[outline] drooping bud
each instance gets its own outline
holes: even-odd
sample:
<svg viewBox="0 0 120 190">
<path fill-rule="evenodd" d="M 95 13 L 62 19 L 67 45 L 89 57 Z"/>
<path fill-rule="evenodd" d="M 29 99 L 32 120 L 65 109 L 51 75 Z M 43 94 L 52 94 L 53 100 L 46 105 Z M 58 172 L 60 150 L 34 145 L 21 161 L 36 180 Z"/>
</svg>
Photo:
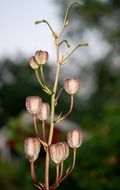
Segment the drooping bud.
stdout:
<svg viewBox="0 0 120 190">
<path fill-rule="evenodd" d="M 35 61 L 36 61 L 38 65 L 42 65 L 46 63 L 48 59 L 48 52 L 39 50 L 40 51 L 36 51 L 35 56 Z"/>
<path fill-rule="evenodd" d="M 43 121 L 47 120 L 50 114 L 50 107 L 48 103 L 42 103 L 41 106 L 40 110 L 38 114 L 38 118 L 42 121 Z"/>
<path fill-rule="evenodd" d="M 56 163 L 57 164 L 58 164 L 64 161 L 69 155 L 69 148 L 66 142 L 58 142 L 60 143 L 52 144 L 50 147 L 50 154 L 52 161 Z"/>
<path fill-rule="evenodd" d="M 34 161 L 38 158 L 41 146 L 41 145 L 37 138 L 29 137 L 27 138 L 26 138 L 24 142 L 24 146 L 26 158 L 30 161 Z"/>
<path fill-rule="evenodd" d="M 83 136 L 81 132 L 82 131 L 76 130 L 71 130 L 69 131 L 68 131 L 67 135 L 67 139 L 68 145 L 72 148 L 77 148 L 81 146 L 79 145 L 81 145 L 83 140 Z"/>
<path fill-rule="evenodd" d="M 32 56 L 29 61 L 29 65 L 30 65 L 32 69 L 38 69 L 39 67 L 40 66 L 36 63 L 35 58 L 36 57 Z"/>
<path fill-rule="evenodd" d="M 32 114 L 37 114 L 39 111 L 42 104 L 42 99 L 38 96 L 28 96 L 26 99 L 26 107 L 27 111 L 31 113 Z"/>
<path fill-rule="evenodd" d="M 70 79 L 66 79 L 64 82 L 64 86 L 65 90 L 68 94 L 73 94 L 77 93 L 80 87 L 80 80 L 78 79 L 72 78 L 68 78 Z"/>
</svg>

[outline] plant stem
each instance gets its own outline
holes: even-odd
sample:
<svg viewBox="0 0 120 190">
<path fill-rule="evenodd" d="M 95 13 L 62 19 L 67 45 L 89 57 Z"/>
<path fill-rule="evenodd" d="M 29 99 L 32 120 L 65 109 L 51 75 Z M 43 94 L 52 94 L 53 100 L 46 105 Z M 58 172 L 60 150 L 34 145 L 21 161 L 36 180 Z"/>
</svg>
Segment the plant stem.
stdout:
<svg viewBox="0 0 120 190">
<path fill-rule="evenodd" d="M 59 180 L 60 180 L 63 174 L 63 163 L 64 162 L 60 163 L 60 173 Z"/>
<path fill-rule="evenodd" d="M 42 129 L 43 135 L 43 139 L 46 143 L 46 136 L 45 125 L 45 121 L 42 121 Z"/>
<path fill-rule="evenodd" d="M 45 190 L 49 190 L 49 158 L 50 160 L 49 155 L 49 150 L 48 146 L 46 150 L 46 154 L 45 167 Z"/>
<path fill-rule="evenodd" d="M 48 147 L 47 146 L 46 142 L 42 141 L 40 137 L 39 136 L 39 135 L 37 124 L 36 117 L 35 113 L 33 117 L 34 121 L 34 127 L 36 136 L 40 142 L 44 147 Z"/>
<path fill-rule="evenodd" d="M 60 164 L 56 164 L 56 184 L 59 178 L 59 172 Z"/>
<path fill-rule="evenodd" d="M 48 141 L 48 146 L 46 154 L 46 162 L 45 166 L 46 164 L 45 171 L 45 184 L 46 190 L 49 190 L 49 159 L 50 161 L 49 155 L 49 151 L 48 149 L 52 142 L 54 127 L 54 122 L 55 106 L 55 100 L 57 88 L 59 77 L 60 68 L 59 59 L 59 38 L 55 38 L 56 50 L 56 57 L 57 61 L 56 59 L 57 65 L 55 79 L 54 85 L 53 88 L 53 93 L 51 97 L 51 120 L 50 129 Z"/>
<path fill-rule="evenodd" d="M 64 64 L 71 56 L 79 47 L 84 46 L 88 46 L 88 43 L 82 43 L 84 44 L 79 44 L 69 53 L 67 57 L 60 62 L 60 64 Z"/>
<path fill-rule="evenodd" d="M 56 120 L 55 123 L 57 123 L 63 120 L 64 119 L 72 112 L 74 100 L 73 102 L 74 99 L 72 94 L 71 96 L 70 107 L 68 112 L 61 117 Z"/>
<path fill-rule="evenodd" d="M 36 184 L 37 185 L 38 184 L 40 186 L 38 186 L 41 190 L 43 188 L 43 184 L 39 182 L 38 178 L 36 176 L 34 168 L 34 161 L 31 161 L 30 163 L 31 171 L 31 175 L 33 180 Z"/>
<path fill-rule="evenodd" d="M 54 34 L 55 36 L 55 33 L 50 24 L 47 20 L 43 19 L 44 20 L 35 21 L 35 24 L 39 24 L 43 23 L 47 24 L 53 35 L 55 38 Z"/>
<path fill-rule="evenodd" d="M 57 88 L 59 77 L 60 68 L 59 59 L 59 40 L 57 37 L 56 42 L 56 47 L 57 61 L 57 66 L 56 71 L 55 80 L 53 88 L 53 95 L 51 97 L 51 123 L 49 137 L 48 141 L 48 145 L 50 145 L 52 142 L 53 133 L 54 127 L 54 121 L 55 107 L 55 100 Z"/>
<path fill-rule="evenodd" d="M 59 179 L 57 183 L 53 185 L 53 189 L 54 188 L 58 187 L 60 183 L 68 177 L 73 170 L 75 166 L 76 160 L 76 154 L 77 150 L 75 147 L 73 150 L 73 157 L 72 166 L 68 168 L 67 172 L 66 172 L 65 176 L 63 176 L 60 180 Z"/>
</svg>

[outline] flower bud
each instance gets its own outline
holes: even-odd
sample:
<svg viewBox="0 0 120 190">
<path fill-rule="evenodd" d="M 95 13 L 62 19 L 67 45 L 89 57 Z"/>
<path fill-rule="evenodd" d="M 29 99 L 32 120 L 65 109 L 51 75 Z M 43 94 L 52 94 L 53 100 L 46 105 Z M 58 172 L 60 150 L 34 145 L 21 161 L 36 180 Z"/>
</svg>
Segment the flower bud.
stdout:
<svg viewBox="0 0 120 190">
<path fill-rule="evenodd" d="M 80 80 L 79 79 L 71 78 L 70 79 L 66 79 L 64 82 L 64 86 L 65 90 L 68 94 L 73 94 L 77 93 L 80 87 Z"/>
<path fill-rule="evenodd" d="M 83 140 L 83 136 L 82 133 L 78 130 L 72 130 L 68 131 L 67 135 L 67 139 L 68 145 L 72 148 L 77 148 L 81 145 Z"/>
<path fill-rule="evenodd" d="M 58 142 L 60 143 L 52 144 L 50 147 L 50 154 L 52 161 L 56 163 L 57 164 L 58 164 L 64 161 L 69 155 L 69 148 L 66 142 Z"/>
<path fill-rule="evenodd" d="M 48 103 L 42 103 L 41 106 L 40 110 L 38 114 L 38 118 L 42 121 L 43 121 L 47 120 L 50 114 L 50 107 Z"/>
<path fill-rule="evenodd" d="M 35 59 L 36 58 L 32 56 L 29 61 L 29 65 L 30 65 L 32 69 L 38 69 L 39 65 L 36 63 Z"/>
<path fill-rule="evenodd" d="M 42 103 L 42 99 L 38 96 L 28 96 L 26 99 L 26 107 L 27 111 L 31 113 L 32 114 L 37 114 L 39 111 Z"/>
<path fill-rule="evenodd" d="M 41 145 L 37 138 L 27 137 L 29 138 L 26 138 L 24 142 L 24 146 L 26 157 L 29 161 L 34 161 L 38 158 L 41 146 Z"/>
<path fill-rule="evenodd" d="M 35 56 L 35 61 L 36 61 L 38 65 L 42 65 L 46 63 L 48 59 L 48 52 L 39 50 L 40 51 L 36 51 Z"/>
</svg>

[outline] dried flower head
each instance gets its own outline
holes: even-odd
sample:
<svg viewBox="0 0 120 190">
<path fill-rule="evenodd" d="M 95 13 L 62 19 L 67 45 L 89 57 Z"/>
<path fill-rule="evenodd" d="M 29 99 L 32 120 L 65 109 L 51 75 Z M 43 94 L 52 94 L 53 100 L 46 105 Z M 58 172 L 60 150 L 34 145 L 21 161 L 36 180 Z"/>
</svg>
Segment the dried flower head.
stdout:
<svg viewBox="0 0 120 190">
<path fill-rule="evenodd" d="M 25 139 L 24 143 L 24 147 L 26 156 L 29 161 L 34 161 L 38 158 L 41 146 L 41 145 L 37 138 L 36 138 L 29 137 Z"/>
<path fill-rule="evenodd" d="M 29 65 L 30 65 L 32 69 L 38 69 L 39 67 L 40 66 L 36 63 L 35 58 L 36 57 L 32 56 L 29 61 Z"/>
<path fill-rule="evenodd" d="M 39 111 L 42 103 L 42 99 L 38 96 L 28 96 L 26 99 L 26 107 L 27 111 L 31 113 L 32 114 L 37 114 Z"/>
<path fill-rule="evenodd" d="M 71 130 L 69 131 L 68 131 L 67 135 L 67 139 L 68 145 L 72 148 L 77 148 L 81 146 L 79 145 L 81 145 L 83 140 L 83 136 L 80 130 Z"/>
<path fill-rule="evenodd" d="M 36 50 L 35 57 L 35 61 L 36 61 L 38 65 L 42 65 L 46 63 L 48 59 L 48 55 L 49 57 L 48 52 L 39 50 L 37 52 Z"/>
<path fill-rule="evenodd" d="M 68 78 L 70 79 L 66 79 L 64 82 L 64 86 L 65 90 L 68 94 L 73 94 L 77 93 L 80 87 L 80 80 L 78 79 L 72 78 Z"/>
<path fill-rule="evenodd" d="M 42 121 L 43 121 L 47 120 L 50 114 L 50 107 L 48 103 L 42 103 L 41 106 L 40 110 L 38 114 L 38 118 Z"/>
<path fill-rule="evenodd" d="M 51 158 L 53 161 L 54 162 L 57 164 L 58 164 L 64 161 L 69 155 L 69 148 L 66 142 L 58 142 L 60 143 L 52 144 L 50 147 L 50 154 Z"/>
</svg>

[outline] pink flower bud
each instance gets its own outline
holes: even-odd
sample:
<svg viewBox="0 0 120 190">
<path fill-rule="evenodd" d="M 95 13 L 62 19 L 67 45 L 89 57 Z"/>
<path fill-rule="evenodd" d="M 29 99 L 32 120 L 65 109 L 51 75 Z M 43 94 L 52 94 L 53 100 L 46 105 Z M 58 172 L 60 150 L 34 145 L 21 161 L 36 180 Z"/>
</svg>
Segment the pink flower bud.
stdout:
<svg viewBox="0 0 120 190">
<path fill-rule="evenodd" d="M 57 164 L 58 164 L 64 161 L 69 155 L 69 148 L 66 142 L 58 142 L 60 143 L 52 144 L 50 147 L 50 154 L 51 158 L 53 161 L 54 162 Z"/>
<path fill-rule="evenodd" d="M 32 114 L 37 114 L 39 111 L 42 103 L 42 99 L 38 96 L 28 96 L 26 99 L 26 107 L 27 111 L 31 113 Z"/>
<path fill-rule="evenodd" d="M 78 130 L 72 130 L 68 131 L 67 135 L 67 139 L 68 145 L 72 148 L 77 148 L 81 145 L 83 140 L 83 136 L 82 133 Z"/>
<path fill-rule="evenodd" d="M 39 65 L 36 63 L 35 59 L 36 58 L 32 56 L 29 61 L 29 65 L 30 65 L 32 69 L 38 69 Z"/>
<path fill-rule="evenodd" d="M 40 51 L 36 51 L 35 56 L 35 61 L 36 61 L 38 65 L 42 65 L 46 63 L 48 59 L 48 52 L 39 50 Z"/>
<path fill-rule="evenodd" d="M 43 121 L 47 120 L 50 114 L 50 107 L 48 103 L 42 103 L 41 106 L 40 110 L 38 114 L 38 118 L 42 121 Z"/>
<path fill-rule="evenodd" d="M 71 78 L 70 79 L 66 79 L 64 82 L 64 86 L 65 90 L 68 94 L 73 94 L 77 93 L 80 87 L 80 80 L 79 79 Z"/>
<path fill-rule="evenodd" d="M 29 137 L 25 139 L 24 143 L 24 147 L 26 156 L 29 161 L 34 161 L 38 158 L 41 146 L 41 145 L 37 138 L 36 138 Z"/>
</svg>

